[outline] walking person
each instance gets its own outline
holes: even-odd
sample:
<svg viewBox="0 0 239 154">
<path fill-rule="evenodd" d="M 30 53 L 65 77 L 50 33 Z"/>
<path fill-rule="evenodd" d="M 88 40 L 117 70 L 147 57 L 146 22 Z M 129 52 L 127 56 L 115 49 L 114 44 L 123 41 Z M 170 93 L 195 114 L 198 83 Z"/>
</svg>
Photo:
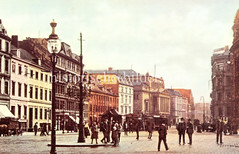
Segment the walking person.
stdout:
<svg viewBox="0 0 239 154">
<path fill-rule="evenodd" d="M 38 129 L 37 123 L 37 121 L 34 126 L 34 131 L 36 137 Z"/>
<path fill-rule="evenodd" d="M 102 143 L 107 143 L 107 137 L 106 136 L 107 126 L 108 128 L 106 120 L 104 120 L 101 127 L 103 134 L 103 138 L 101 140 Z"/>
<path fill-rule="evenodd" d="M 192 145 L 192 135 L 194 131 L 193 126 L 192 122 L 191 124 L 191 119 L 188 119 L 187 126 L 187 131 L 186 131 L 188 135 L 189 139 L 189 143 L 188 144 Z"/>
<path fill-rule="evenodd" d="M 181 120 L 178 125 L 177 127 L 179 138 L 179 143 L 181 146 L 181 139 L 183 136 L 183 146 L 185 143 L 185 136 L 186 124 L 183 117 L 182 119 L 181 117 Z"/>
<path fill-rule="evenodd" d="M 89 137 L 90 135 L 89 126 L 87 122 L 85 122 L 84 129 L 86 139 L 88 135 Z"/>
<path fill-rule="evenodd" d="M 169 150 L 166 140 L 167 133 L 167 129 L 165 125 L 161 123 L 160 124 L 158 130 L 159 136 L 158 147 L 158 151 L 160 151 L 161 140 L 162 142 L 163 140 L 165 147 L 166 148 L 164 149 Z"/>
<path fill-rule="evenodd" d="M 119 123 L 117 128 L 118 132 L 118 141 L 120 142 L 121 133 L 122 129 L 122 125 L 123 124 Z"/>
<path fill-rule="evenodd" d="M 152 121 L 147 121 L 147 124 L 148 128 L 147 126 L 149 134 L 148 137 L 148 139 L 151 139 L 152 138 L 153 126 L 154 128 L 153 123 Z"/>
<path fill-rule="evenodd" d="M 124 121 L 123 125 L 124 135 L 128 136 L 128 125 L 127 121 Z"/>
<path fill-rule="evenodd" d="M 96 144 L 98 144 L 97 139 L 98 139 L 98 129 L 96 123 L 97 122 L 94 122 L 91 128 L 91 134 L 92 132 L 91 137 L 92 141 L 91 139 L 91 144 L 93 144 L 93 139 L 95 139 L 96 140 Z"/>
<path fill-rule="evenodd" d="M 136 139 L 139 140 L 139 136 L 140 124 L 138 119 L 135 126 L 136 132 L 136 136 L 137 134 Z"/>
<path fill-rule="evenodd" d="M 118 124 L 119 123 L 115 122 L 112 129 L 112 141 L 114 144 L 114 146 L 118 146 L 119 142 L 118 135 Z"/>
<path fill-rule="evenodd" d="M 216 141 L 217 139 L 217 145 L 220 137 L 220 144 L 224 143 L 222 141 L 222 135 L 224 127 L 224 123 L 222 119 L 221 117 L 221 119 L 219 118 L 216 124 L 217 136 Z"/>
</svg>

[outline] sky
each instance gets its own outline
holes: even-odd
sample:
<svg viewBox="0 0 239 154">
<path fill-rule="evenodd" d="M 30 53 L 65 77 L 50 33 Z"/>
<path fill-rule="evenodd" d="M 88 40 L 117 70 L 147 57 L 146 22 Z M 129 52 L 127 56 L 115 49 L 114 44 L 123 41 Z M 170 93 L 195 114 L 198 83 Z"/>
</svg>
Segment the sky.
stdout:
<svg viewBox="0 0 239 154">
<path fill-rule="evenodd" d="M 132 69 L 142 74 L 150 73 L 150 75 L 163 78 L 165 83 L 165 88 L 172 88 L 191 89 L 192 91 L 195 103 L 200 102 L 210 102 L 211 85 L 211 58 L 214 49 L 220 48 L 226 45 L 232 46 L 233 34 L 232 28 L 234 21 L 235 15 L 239 7 L 239 0 L 141 0 L 50 0 L 33 1 L 23 0 L 1 0 L 0 13 L 0 18 L 9 35 L 18 35 L 20 41 L 27 37 L 40 38 L 48 38 L 51 32 L 51 28 L 49 24 L 53 19 L 57 22 L 56 32 L 61 40 L 71 46 L 73 53 L 80 54 L 80 41 L 79 43 L 80 32 L 83 36 L 83 52 L 85 69 L 106 69 L 111 66 L 114 69 Z"/>
</svg>

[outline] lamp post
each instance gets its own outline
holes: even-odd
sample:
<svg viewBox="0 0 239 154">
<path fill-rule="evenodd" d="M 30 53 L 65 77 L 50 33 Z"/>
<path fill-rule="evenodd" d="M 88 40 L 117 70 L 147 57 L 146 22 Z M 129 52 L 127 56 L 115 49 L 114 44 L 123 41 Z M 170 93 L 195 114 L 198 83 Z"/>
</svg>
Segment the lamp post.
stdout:
<svg viewBox="0 0 239 154">
<path fill-rule="evenodd" d="M 50 23 L 50 24 L 52 28 L 52 33 L 47 40 L 47 44 L 48 50 L 51 54 L 52 72 L 52 125 L 51 142 L 51 148 L 50 153 L 52 154 L 56 154 L 56 132 L 55 127 L 56 123 L 55 108 L 56 110 L 55 97 L 55 68 L 57 61 L 57 57 L 56 55 L 60 49 L 61 45 L 60 40 L 58 38 L 57 34 L 55 34 L 55 28 L 57 24 L 54 20 Z"/>
</svg>

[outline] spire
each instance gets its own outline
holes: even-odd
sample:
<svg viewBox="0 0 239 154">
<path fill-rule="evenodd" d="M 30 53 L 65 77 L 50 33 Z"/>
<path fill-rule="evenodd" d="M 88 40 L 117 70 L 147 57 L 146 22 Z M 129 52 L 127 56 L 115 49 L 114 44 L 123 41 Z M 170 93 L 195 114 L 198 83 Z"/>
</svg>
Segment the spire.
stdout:
<svg viewBox="0 0 239 154">
<path fill-rule="evenodd" d="M 234 37 L 233 42 L 234 44 L 238 39 L 239 41 L 239 9 L 238 9 L 234 20 L 234 24 L 232 28 L 234 33 L 233 36 Z"/>
</svg>

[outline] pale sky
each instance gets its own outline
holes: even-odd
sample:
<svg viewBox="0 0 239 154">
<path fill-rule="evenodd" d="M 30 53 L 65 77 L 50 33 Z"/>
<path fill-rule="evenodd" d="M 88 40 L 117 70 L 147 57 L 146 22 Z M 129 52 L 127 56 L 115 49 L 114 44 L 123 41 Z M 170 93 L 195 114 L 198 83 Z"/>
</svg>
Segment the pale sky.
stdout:
<svg viewBox="0 0 239 154">
<path fill-rule="evenodd" d="M 80 44 L 78 40 L 81 31 L 85 40 L 83 43 L 83 49 L 84 63 L 87 69 L 106 69 L 111 66 L 114 69 L 132 69 L 142 74 L 149 72 L 154 77 L 154 65 L 156 65 L 156 77 L 163 77 L 166 88 L 173 88 L 192 89 L 195 102 L 202 102 L 199 97 L 204 96 L 206 102 L 210 102 L 211 83 L 211 65 L 210 63 L 213 50 L 227 45 L 231 46 L 233 38 L 233 33 L 232 28 L 235 15 L 239 6 L 239 0 L 132 0 L 45 0 L 34 0 L 30 1 L 24 0 L 11 0 L 5 1 L 1 0 L 0 16 L 9 36 L 14 35 L 18 35 L 20 40 L 30 37 L 38 37 L 47 38 L 51 32 L 51 28 L 49 24 L 54 18 L 57 23 L 56 32 L 61 40 L 72 46 L 73 53 L 79 54 Z"/>
</svg>

